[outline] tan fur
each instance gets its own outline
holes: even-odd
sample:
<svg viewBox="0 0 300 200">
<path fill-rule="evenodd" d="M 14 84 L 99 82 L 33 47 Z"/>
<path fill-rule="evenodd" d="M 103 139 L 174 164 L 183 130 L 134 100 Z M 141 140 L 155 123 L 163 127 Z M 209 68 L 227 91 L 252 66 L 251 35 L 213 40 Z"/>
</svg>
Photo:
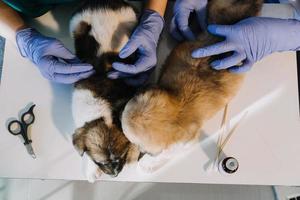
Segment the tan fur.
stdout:
<svg viewBox="0 0 300 200">
<path fill-rule="evenodd" d="M 85 124 L 83 128 L 78 128 L 73 136 L 73 144 L 76 149 L 81 156 L 85 152 L 92 158 L 94 162 L 99 163 L 105 164 L 112 160 L 118 160 L 120 161 L 122 168 L 125 163 L 129 164 L 138 160 L 139 152 L 136 146 L 131 144 L 120 130 L 113 124 L 111 128 L 107 126 L 103 119 L 99 119 Z M 103 172 L 107 174 L 115 174 L 112 167 L 101 165 L 100 167 Z"/>
<path fill-rule="evenodd" d="M 123 113 L 122 120 L 123 131 L 128 139 L 139 146 L 141 150 L 152 155 L 156 155 L 160 153 L 165 149 L 177 143 L 184 143 L 198 140 L 200 132 L 199 130 L 207 120 L 213 116 L 228 103 L 237 93 L 241 85 L 244 76 L 230 73 L 225 70 L 218 71 L 211 69 L 210 63 L 216 57 L 210 57 L 199 59 L 194 59 L 190 56 L 193 49 L 210 45 L 220 41 L 220 39 L 206 33 L 202 33 L 197 41 L 189 42 L 185 42 L 177 46 L 171 53 L 163 67 L 157 86 L 146 90 L 128 102 Z M 231 17 L 233 21 L 247 17 L 249 14 L 254 15 L 260 10 L 261 4 L 260 0 L 254 3 L 254 1 L 248 5 L 242 5 L 239 15 L 234 15 L 238 8 L 229 7 L 231 0 L 228 1 L 229 5 L 219 0 L 213 0 L 209 2 L 208 10 L 209 14 L 208 19 L 214 22 L 223 22 L 225 17 L 221 17 L 217 10 L 222 9 L 224 15 L 227 20 Z M 243 9 L 247 8 L 257 6 L 257 9 L 248 12 L 243 15 Z"/>
</svg>

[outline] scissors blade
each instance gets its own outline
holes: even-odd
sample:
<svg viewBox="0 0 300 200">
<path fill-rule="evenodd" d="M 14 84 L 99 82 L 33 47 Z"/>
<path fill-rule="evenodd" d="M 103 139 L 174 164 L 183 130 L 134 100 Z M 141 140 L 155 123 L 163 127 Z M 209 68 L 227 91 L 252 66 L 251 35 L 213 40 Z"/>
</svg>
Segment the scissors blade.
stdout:
<svg viewBox="0 0 300 200">
<path fill-rule="evenodd" d="M 35 159 L 36 157 L 35 153 L 34 152 L 31 144 L 26 144 L 25 146 L 28 153 L 29 155 L 30 153 L 31 157 Z"/>
</svg>

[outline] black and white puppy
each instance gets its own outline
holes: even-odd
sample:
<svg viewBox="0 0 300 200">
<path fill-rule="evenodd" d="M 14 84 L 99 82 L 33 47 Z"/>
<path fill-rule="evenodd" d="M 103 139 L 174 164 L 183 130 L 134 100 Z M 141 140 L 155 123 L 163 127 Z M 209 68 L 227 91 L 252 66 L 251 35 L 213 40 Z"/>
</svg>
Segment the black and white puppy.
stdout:
<svg viewBox="0 0 300 200">
<path fill-rule="evenodd" d="M 76 129 L 73 138 L 73 144 L 81 156 L 84 157 L 85 174 L 88 180 L 92 182 L 96 180 L 103 172 L 112 176 L 117 176 L 125 164 L 138 160 L 139 152 L 133 144 L 129 142 L 123 133 L 119 117 L 126 104 L 135 94 L 136 88 L 129 86 L 122 80 L 112 80 L 107 78 L 107 73 L 111 70 L 113 62 L 120 61 L 118 54 L 122 47 L 125 45 L 137 23 L 137 17 L 133 7 L 121 0 L 96 0 L 92 1 L 85 1 L 78 11 L 73 16 L 70 23 L 70 31 L 74 39 L 76 54 L 83 62 L 90 63 L 95 69 L 96 73 L 90 77 L 75 84 L 72 106 L 73 116 L 76 125 Z M 122 62 L 133 63 L 132 57 Z"/>
</svg>

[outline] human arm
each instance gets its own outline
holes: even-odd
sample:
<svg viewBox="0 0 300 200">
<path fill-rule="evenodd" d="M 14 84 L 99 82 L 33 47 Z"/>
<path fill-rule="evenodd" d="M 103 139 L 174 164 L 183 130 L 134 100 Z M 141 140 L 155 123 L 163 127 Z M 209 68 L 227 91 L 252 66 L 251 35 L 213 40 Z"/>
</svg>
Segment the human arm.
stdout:
<svg viewBox="0 0 300 200">
<path fill-rule="evenodd" d="M 27 27 L 26 26 L 23 20 L 17 12 L 0 0 L 0 35 L 4 37 L 9 40 L 15 44 L 15 36 L 17 31 L 25 27 Z"/>
<path fill-rule="evenodd" d="M 18 13 L 0 0 L 0 34 L 9 40 L 17 46 L 22 56 L 32 61 L 39 69 L 42 75 L 49 80 L 56 82 L 69 84 L 88 77 L 94 72 L 91 65 L 81 63 L 81 61 L 73 54 L 57 39 L 44 36 L 34 29 L 28 27 Z"/>
<path fill-rule="evenodd" d="M 158 0 L 148 0 L 146 4 L 145 9 L 156 11 L 158 13 L 163 17 L 165 13 L 167 4 L 167 0 L 162 0 L 156 1 Z"/>
</svg>

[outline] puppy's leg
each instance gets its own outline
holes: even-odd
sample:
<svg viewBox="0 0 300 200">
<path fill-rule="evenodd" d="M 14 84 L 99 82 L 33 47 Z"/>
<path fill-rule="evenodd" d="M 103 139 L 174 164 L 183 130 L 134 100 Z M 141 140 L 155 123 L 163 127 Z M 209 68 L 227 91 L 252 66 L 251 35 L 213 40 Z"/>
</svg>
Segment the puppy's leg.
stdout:
<svg viewBox="0 0 300 200">
<path fill-rule="evenodd" d="M 139 148 L 135 145 L 134 144 L 130 144 L 130 147 L 127 154 L 126 163 L 128 165 L 132 164 L 136 164 L 137 160 L 138 161 L 140 154 Z"/>
<path fill-rule="evenodd" d="M 82 158 L 83 160 L 82 164 L 83 162 L 82 168 L 87 179 L 90 183 L 94 183 L 97 179 L 99 179 L 102 173 L 101 169 L 97 166 L 91 158 L 85 153 L 84 153 Z"/>
<path fill-rule="evenodd" d="M 171 156 L 172 155 L 168 155 L 168 153 L 163 152 L 156 156 L 152 156 L 148 154 L 146 154 L 139 160 L 138 165 L 139 168 L 142 172 L 147 173 L 152 173 L 158 170 L 166 164 L 170 160 Z"/>
<path fill-rule="evenodd" d="M 142 171 L 146 173 L 152 173 L 158 170 L 168 163 L 171 159 L 182 154 L 188 150 L 194 144 L 193 140 L 192 142 L 186 143 L 179 143 L 171 146 L 170 148 L 166 149 L 159 154 L 155 156 L 152 156 L 148 154 L 146 154 L 139 160 L 138 165 L 138 166 L 141 170 Z"/>
</svg>

